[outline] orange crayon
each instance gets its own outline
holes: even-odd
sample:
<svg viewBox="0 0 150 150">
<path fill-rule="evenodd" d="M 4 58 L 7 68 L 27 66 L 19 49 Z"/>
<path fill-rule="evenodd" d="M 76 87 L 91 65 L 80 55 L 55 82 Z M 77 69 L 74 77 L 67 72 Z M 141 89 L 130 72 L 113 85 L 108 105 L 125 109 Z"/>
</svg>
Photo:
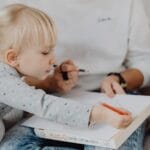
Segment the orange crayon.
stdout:
<svg viewBox="0 0 150 150">
<path fill-rule="evenodd" d="M 108 104 L 104 103 L 102 103 L 102 107 L 103 106 L 121 115 L 128 115 L 128 113 L 120 110 L 120 109 L 114 107 Z"/>
</svg>

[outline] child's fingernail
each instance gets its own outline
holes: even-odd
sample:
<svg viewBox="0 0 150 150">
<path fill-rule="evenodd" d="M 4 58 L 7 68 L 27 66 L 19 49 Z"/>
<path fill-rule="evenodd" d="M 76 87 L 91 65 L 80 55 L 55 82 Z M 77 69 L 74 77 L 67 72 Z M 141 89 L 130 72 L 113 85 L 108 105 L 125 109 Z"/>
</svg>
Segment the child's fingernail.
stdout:
<svg viewBox="0 0 150 150">
<path fill-rule="evenodd" d="M 72 75 L 70 74 L 68 74 L 69 79 L 73 78 L 72 77 Z"/>
<path fill-rule="evenodd" d="M 67 71 L 67 67 L 64 65 L 61 66 L 62 71 Z"/>
</svg>

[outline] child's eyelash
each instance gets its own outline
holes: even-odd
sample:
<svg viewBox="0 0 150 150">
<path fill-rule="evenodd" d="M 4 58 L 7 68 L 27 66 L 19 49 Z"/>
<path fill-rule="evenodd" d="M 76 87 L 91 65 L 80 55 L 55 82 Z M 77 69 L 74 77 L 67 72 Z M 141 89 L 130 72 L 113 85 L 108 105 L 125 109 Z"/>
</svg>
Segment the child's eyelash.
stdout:
<svg viewBox="0 0 150 150">
<path fill-rule="evenodd" d="M 40 54 L 46 55 L 49 53 L 47 52 L 43 52 Z"/>
</svg>

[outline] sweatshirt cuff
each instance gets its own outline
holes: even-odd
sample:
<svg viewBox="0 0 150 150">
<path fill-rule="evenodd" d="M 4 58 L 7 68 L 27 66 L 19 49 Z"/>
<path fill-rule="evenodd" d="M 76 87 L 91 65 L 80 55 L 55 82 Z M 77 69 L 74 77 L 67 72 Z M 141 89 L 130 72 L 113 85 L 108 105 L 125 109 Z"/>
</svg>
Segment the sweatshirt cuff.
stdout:
<svg viewBox="0 0 150 150">
<path fill-rule="evenodd" d="M 146 62 L 138 64 L 137 64 L 130 67 L 138 69 L 143 75 L 144 79 L 143 83 L 141 87 L 147 86 L 150 82 L 148 81 L 150 81 L 150 77 L 149 66 L 145 66 Z M 147 64 L 149 64 L 148 62 Z"/>
</svg>

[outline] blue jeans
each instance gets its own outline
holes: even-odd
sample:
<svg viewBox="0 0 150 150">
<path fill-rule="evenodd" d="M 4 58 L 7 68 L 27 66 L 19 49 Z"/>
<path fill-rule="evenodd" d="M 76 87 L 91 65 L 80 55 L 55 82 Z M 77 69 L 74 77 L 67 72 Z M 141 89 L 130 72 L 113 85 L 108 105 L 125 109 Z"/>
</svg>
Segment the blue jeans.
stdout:
<svg viewBox="0 0 150 150">
<path fill-rule="evenodd" d="M 3 140 L 0 145 L 0 150 L 112 150 L 108 148 L 97 147 L 95 146 L 83 145 L 71 143 L 57 141 L 40 138 L 36 136 L 33 129 L 31 128 L 26 127 L 22 126 L 16 126 L 13 128 L 8 132 Z M 128 139 L 119 149 L 120 150 L 143 150 L 144 129 L 144 124 L 136 130 Z"/>
</svg>

